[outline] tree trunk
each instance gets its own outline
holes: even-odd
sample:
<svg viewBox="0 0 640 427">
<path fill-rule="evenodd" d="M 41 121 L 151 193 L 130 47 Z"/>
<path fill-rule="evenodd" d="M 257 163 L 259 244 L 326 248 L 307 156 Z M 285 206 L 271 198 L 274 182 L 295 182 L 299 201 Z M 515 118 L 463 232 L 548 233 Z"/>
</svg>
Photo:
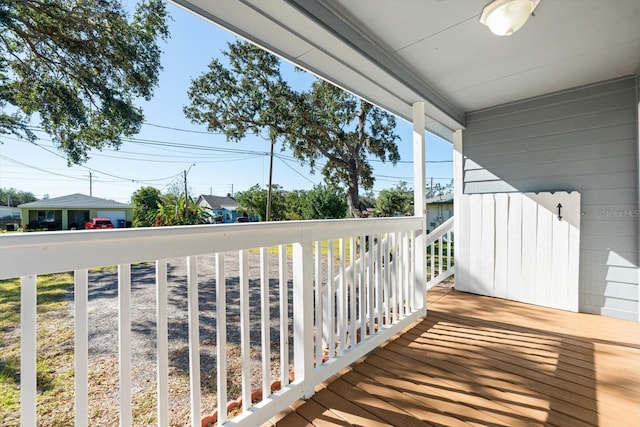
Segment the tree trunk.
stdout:
<svg viewBox="0 0 640 427">
<path fill-rule="evenodd" d="M 365 126 L 368 108 L 366 102 L 360 102 L 360 109 L 357 116 L 358 122 L 357 126 L 358 140 L 353 148 L 352 157 L 349 162 L 349 187 L 348 194 L 349 192 L 348 205 L 351 213 L 354 218 L 362 218 L 367 216 L 366 210 L 359 198 L 359 187 L 360 181 L 359 177 L 361 165 L 360 162 L 360 154 L 362 149 L 365 145 L 366 139 Z"/>
<path fill-rule="evenodd" d="M 362 203 L 360 202 L 359 195 L 359 181 L 356 174 L 350 171 L 349 176 L 349 185 L 347 191 L 348 199 L 347 199 L 349 211 L 351 215 L 355 218 L 361 218 L 366 217 L 366 213 L 363 209 Z"/>
</svg>

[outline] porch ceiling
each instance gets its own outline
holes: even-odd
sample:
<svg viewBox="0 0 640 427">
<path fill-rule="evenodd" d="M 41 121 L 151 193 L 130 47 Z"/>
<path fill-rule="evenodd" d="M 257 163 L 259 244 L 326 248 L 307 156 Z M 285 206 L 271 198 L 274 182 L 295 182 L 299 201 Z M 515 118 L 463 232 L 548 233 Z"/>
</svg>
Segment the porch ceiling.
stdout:
<svg viewBox="0 0 640 427">
<path fill-rule="evenodd" d="M 417 101 L 426 101 L 427 128 L 449 139 L 450 131 L 464 127 L 464 113 L 492 106 L 621 76 L 640 73 L 640 0 L 541 0 L 535 14 L 521 30 L 509 37 L 497 37 L 477 21 L 488 0 L 439 1 L 435 0 L 327 0 L 320 2 L 309 0 L 248 0 L 229 2 L 202 0 L 171 0 L 176 3 L 332 82 L 406 119 L 411 120 L 411 105 Z"/>
</svg>

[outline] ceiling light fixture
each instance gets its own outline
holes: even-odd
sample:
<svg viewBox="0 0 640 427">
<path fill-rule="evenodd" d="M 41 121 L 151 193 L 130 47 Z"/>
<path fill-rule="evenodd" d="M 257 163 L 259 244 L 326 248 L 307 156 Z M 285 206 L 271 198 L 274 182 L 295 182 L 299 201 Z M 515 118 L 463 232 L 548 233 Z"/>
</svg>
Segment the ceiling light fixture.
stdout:
<svg viewBox="0 0 640 427">
<path fill-rule="evenodd" d="M 480 19 L 480 23 L 487 25 L 494 34 L 502 36 L 512 34 L 523 26 L 536 8 L 540 0 L 494 0 L 484 8 Z"/>
</svg>

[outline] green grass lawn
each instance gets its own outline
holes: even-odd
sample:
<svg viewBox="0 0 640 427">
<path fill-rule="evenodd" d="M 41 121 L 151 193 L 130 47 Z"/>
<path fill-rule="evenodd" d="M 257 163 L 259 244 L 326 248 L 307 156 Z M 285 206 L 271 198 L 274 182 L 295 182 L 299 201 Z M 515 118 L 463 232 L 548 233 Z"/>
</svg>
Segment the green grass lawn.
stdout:
<svg viewBox="0 0 640 427">
<path fill-rule="evenodd" d="M 327 240 L 323 240 L 321 243 L 321 256 L 326 257 L 329 251 L 329 244 Z M 333 240 L 334 257 L 337 262 L 339 259 L 339 239 Z M 346 259 L 347 263 L 350 258 L 350 239 L 346 239 L 345 243 Z M 279 246 L 272 246 L 268 248 L 268 253 L 271 255 L 277 255 L 279 252 Z M 286 244 L 286 252 L 288 257 L 292 256 L 293 249 L 291 244 Z M 313 252 L 315 256 L 315 243 L 313 246 Z M 255 249 L 256 253 L 259 249 Z"/>
<path fill-rule="evenodd" d="M 73 287 L 73 278 L 70 273 L 39 276 L 37 293 L 38 333 L 37 341 L 38 349 L 37 372 L 38 400 L 38 409 L 40 414 L 45 414 L 47 421 L 56 425 L 70 425 L 73 421 L 73 330 L 68 328 L 67 313 L 65 309 L 70 302 L 64 296 Z M 0 346 L 3 350 L 0 356 L 0 425 L 7 426 L 18 425 L 20 392 L 19 383 L 20 351 L 20 335 L 16 333 L 20 320 L 20 281 L 16 279 L 0 281 Z"/>
</svg>

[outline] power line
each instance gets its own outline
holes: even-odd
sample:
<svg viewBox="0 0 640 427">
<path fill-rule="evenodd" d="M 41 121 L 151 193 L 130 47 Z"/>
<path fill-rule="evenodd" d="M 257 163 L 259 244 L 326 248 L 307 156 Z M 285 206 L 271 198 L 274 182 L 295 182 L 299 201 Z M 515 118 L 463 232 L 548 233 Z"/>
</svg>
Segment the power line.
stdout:
<svg viewBox="0 0 640 427">
<path fill-rule="evenodd" d="M 250 150 L 244 149 L 215 147 L 158 140 L 131 137 L 122 139 L 126 142 L 147 146 L 163 148 L 164 154 L 126 152 L 115 149 L 110 151 L 145 156 L 166 157 L 166 151 L 172 151 L 183 154 L 185 150 L 213 152 L 220 156 L 228 156 L 223 160 L 202 161 L 202 155 L 198 155 L 198 163 L 212 163 L 248 160 L 253 158 L 270 155 L 265 151 Z M 181 174 L 176 174 L 168 177 L 153 179 L 144 179 L 119 176 L 82 165 L 78 165 L 88 170 L 122 181 L 140 183 L 153 183 L 176 179 Z M 98 153 L 93 155 L 124 160 L 166 163 L 185 163 L 180 161 L 143 159 L 137 159 L 124 156 L 116 156 Z M 298 161 L 295 157 L 290 156 L 279 153 L 274 153 L 274 157 L 278 158 L 290 169 L 295 173 L 311 183 L 317 184 L 302 174 L 288 164 L 287 161 Z M 412 180 L 414 176 L 396 176 L 377 174 L 373 176 L 381 181 Z M 183 129 L 149 123 L 144 123 L 150 126 L 169 129 L 182 132 L 212 134 L 212 132 L 206 132 Z M 67 160 L 64 156 L 35 142 L 31 142 L 36 146 L 62 159 Z M 428 160 L 424 163 L 450 163 L 454 160 Z M 451 177 L 432 177 L 438 180 L 451 180 Z M 56 173 L 26 165 L 32 168 L 55 175 Z M 183 155 L 183 158 L 193 161 L 193 157 Z M 414 163 L 410 160 L 397 162 L 400 163 Z M 372 161 L 383 162 L 379 159 L 368 159 Z M 17 141 L 25 141 L 14 138 L 5 137 Z M 44 141 L 53 142 L 44 138 L 39 138 Z M 62 174 L 56 174 L 64 177 L 70 176 Z M 85 178 L 69 177 L 73 179 L 83 179 Z M 323 165 L 317 165 L 320 169 Z M 169 150 L 175 148 L 180 150 Z"/>
<path fill-rule="evenodd" d="M 209 147 L 194 145 L 174 143 L 175 142 L 164 141 L 149 139 L 140 139 L 133 137 L 129 137 L 127 138 L 122 138 L 123 141 L 134 142 L 154 142 L 164 144 L 173 144 L 177 147 L 208 150 L 214 151 L 231 152 L 261 155 L 268 155 L 270 153 L 250 150 L 244 150 L 227 148 Z M 225 135 L 220 132 L 203 131 L 188 129 L 156 124 L 148 122 L 144 122 L 143 125 L 185 133 L 212 135 Z M 444 159 L 446 160 L 426 160 L 425 163 L 430 164 L 449 163 L 453 163 L 453 160 Z M 380 163 L 387 163 L 387 161 L 376 158 L 370 158 L 369 161 Z M 404 164 L 412 164 L 413 160 L 399 160 L 395 163 Z M 30 126 L 31 130 L 45 131 L 42 128 L 35 126 Z M 290 159 L 294 159 L 292 156 L 284 156 Z M 285 155 L 279 154 L 277 156 L 283 156 Z"/>
<path fill-rule="evenodd" d="M 159 128 L 172 130 L 180 132 L 189 133 L 199 134 L 220 135 L 224 134 L 220 132 L 201 131 L 179 128 L 155 124 L 154 123 L 144 122 L 144 124 L 150 126 Z M 433 164 L 444 163 L 453 163 L 453 160 L 426 160 L 425 163 Z M 411 160 L 399 160 L 395 163 L 407 164 L 411 164 L 414 162 Z M 372 158 L 368 160 L 381 163 L 385 163 L 387 162 L 376 158 Z"/>
<path fill-rule="evenodd" d="M 177 174 L 167 177 L 155 179 L 141 179 L 119 176 L 93 168 L 83 165 L 78 165 L 78 166 L 87 170 L 105 175 L 121 181 L 125 181 L 137 183 L 151 183 L 170 180 L 181 174 Z M 74 179 L 80 179 L 84 180 L 85 178 L 80 178 L 53 172 L 40 168 L 3 156 L 5 159 L 42 172 Z M 49 149 L 41 144 L 35 142 L 31 142 L 32 144 L 57 157 L 67 160 L 65 157 Z M 19 141 L 23 141 L 9 137 L 8 139 Z"/>
<path fill-rule="evenodd" d="M 24 163 L 15 159 L 10 158 L 0 154 L 0 158 L 20 165 L 29 168 L 53 175 L 76 180 L 84 180 L 84 178 L 68 175 L 63 174 L 49 171 L 35 166 Z"/>
<path fill-rule="evenodd" d="M 177 131 L 187 133 L 203 134 L 216 135 L 222 135 L 222 133 L 219 133 L 207 131 L 201 131 L 185 129 L 168 126 L 155 124 L 147 122 L 145 122 L 142 124 L 149 126 L 165 129 Z"/>
<path fill-rule="evenodd" d="M 317 184 L 318 183 L 313 181 L 303 174 L 296 170 L 283 159 L 279 158 L 278 158 L 282 163 L 295 173 L 312 184 L 317 185 Z"/>
</svg>

